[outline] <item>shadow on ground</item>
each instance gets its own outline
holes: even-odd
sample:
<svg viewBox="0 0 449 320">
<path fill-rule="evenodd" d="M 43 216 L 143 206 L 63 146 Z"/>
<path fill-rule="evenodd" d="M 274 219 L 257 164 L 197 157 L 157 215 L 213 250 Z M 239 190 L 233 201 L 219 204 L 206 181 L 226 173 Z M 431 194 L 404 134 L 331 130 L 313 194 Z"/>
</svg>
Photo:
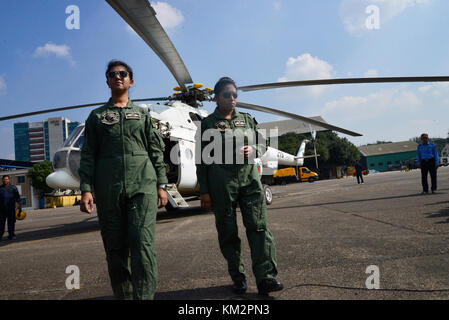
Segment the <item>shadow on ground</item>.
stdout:
<svg viewBox="0 0 449 320">
<path fill-rule="evenodd" d="M 160 292 L 155 292 L 154 300 L 273 300 L 274 298 L 270 296 L 262 296 L 255 293 L 248 293 L 241 295 L 236 295 L 232 293 L 230 286 L 215 286 L 217 287 L 198 288 L 181 290 Z M 101 296 L 103 297 L 98 297 L 86 299 L 87 300 L 115 300 L 114 296 Z"/>
<path fill-rule="evenodd" d="M 449 223 L 449 208 L 442 208 L 444 209 L 440 209 L 437 213 L 426 213 L 426 218 L 434 219 L 439 218 L 447 218 L 446 220 L 434 222 L 437 224 L 445 224 Z"/>
</svg>

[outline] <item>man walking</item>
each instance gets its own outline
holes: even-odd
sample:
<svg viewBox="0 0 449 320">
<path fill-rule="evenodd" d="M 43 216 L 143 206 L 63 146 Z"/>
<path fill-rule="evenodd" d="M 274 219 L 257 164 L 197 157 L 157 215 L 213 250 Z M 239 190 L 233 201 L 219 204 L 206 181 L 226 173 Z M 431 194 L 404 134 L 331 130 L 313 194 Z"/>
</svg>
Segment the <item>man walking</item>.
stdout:
<svg viewBox="0 0 449 320">
<path fill-rule="evenodd" d="M 92 111 L 85 124 L 85 139 L 81 152 L 80 172 L 80 188 L 82 192 L 81 211 L 91 213 L 93 209 L 93 191 L 95 196 L 100 227 L 105 250 L 111 284 L 115 297 L 119 299 L 153 299 L 157 281 L 157 268 L 154 244 L 156 217 L 159 198 L 159 208 L 167 204 L 165 185 L 168 181 L 163 156 L 164 144 L 158 130 L 153 126 L 151 118 L 145 110 L 133 104 L 127 95 L 133 84 L 133 71 L 126 63 L 119 61 L 111 61 L 106 69 L 106 81 L 111 91 L 111 97 L 108 103 Z"/>
<path fill-rule="evenodd" d="M 363 169 L 361 164 L 360 161 L 357 161 L 356 165 L 355 163 L 356 176 L 358 184 L 364 184 L 363 175 L 362 173 Z"/>
<path fill-rule="evenodd" d="M 7 219 L 8 227 L 8 239 L 12 240 L 16 239 L 15 230 L 15 224 L 16 220 L 15 213 L 15 203 L 17 203 L 18 208 L 21 209 L 22 207 L 20 200 L 20 196 L 17 187 L 11 184 L 9 175 L 4 175 L 2 179 L 2 183 L 3 183 L 0 187 L 0 241 L 2 240 L 5 228 L 5 224 Z"/>
<path fill-rule="evenodd" d="M 439 157 L 437 149 L 435 145 L 429 142 L 428 134 L 424 133 L 421 136 L 422 143 L 418 146 L 417 151 L 417 162 L 418 166 L 421 170 L 421 177 L 423 190 L 422 194 L 428 194 L 428 183 L 427 176 L 430 172 L 431 180 L 431 190 L 433 194 L 437 189 L 437 170 L 439 163 Z"/>
</svg>

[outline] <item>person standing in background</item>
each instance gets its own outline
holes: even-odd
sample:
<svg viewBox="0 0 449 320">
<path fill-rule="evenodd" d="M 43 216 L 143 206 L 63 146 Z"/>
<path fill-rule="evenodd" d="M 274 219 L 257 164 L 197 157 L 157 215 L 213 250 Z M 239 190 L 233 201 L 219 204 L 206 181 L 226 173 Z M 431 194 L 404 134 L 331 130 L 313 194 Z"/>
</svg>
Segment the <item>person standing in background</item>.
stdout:
<svg viewBox="0 0 449 320">
<path fill-rule="evenodd" d="M 430 172 L 431 180 L 431 192 L 434 193 L 437 189 L 437 169 L 439 165 L 439 157 L 437 149 L 434 144 L 429 142 L 428 134 L 424 133 L 421 136 L 422 143 L 418 146 L 417 151 L 417 164 L 421 171 L 421 177 L 422 185 L 423 189 L 422 194 L 428 194 L 428 183 L 427 176 Z"/>
<path fill-rule="evenodd" d="M 2 179 L 3 184 L 0 187 L 0 241 L 2 240 L 5 228 L 6 219 L 8 223 L 8 239 L 12 240 L 16 239 L 15 230 L 15 224 L 16 220 L 15 213 L 16 209 L 15 206 L 16 202 L 19 209 L 23 208 L 20 201 L 20 196 L 17 187 L 11 184 L 9 175 L 4 175 Z"/>
</svg>

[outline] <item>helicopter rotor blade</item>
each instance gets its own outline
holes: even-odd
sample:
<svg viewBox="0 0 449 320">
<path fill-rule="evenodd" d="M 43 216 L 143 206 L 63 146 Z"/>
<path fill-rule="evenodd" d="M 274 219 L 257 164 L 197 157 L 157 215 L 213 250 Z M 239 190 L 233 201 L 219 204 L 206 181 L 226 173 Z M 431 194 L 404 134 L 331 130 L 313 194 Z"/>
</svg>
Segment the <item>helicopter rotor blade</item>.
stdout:
<svg viewBox="0 0 449 320">
<path fill-rule="evenodd" d="M 36 111 L 27 113 L 12 115 L 0 118 L 0 121 L 3 121 L 18 118 L 42 114 L 68 110 L 87 107 L 102 105 L 108 102 L 101 102 L 99 103 L 87 104 L 71 106 L 67 107 L 54 108 Z"/>
<path fill-rule="evenodd" d="M 108 102 L 100 102 L 98 103 L 86 104 L 70 106 L 66 107 L 54 108 L 42 110 L 26 113 L 19 114 L 7 116 L 5 117 L 0 117 L 0 121 L 3 121 L 30 116 L 42 114 L 55 112 L 75 109 L 96 106 L 103 105 L 107 103 Z M 161 97 L 159 98 L 155 98 L 137 99 L 133 99 L 132 102 L 151 101 L 163 101 L 168 99 L 168 97 Z"/>
<path fill-rule="evenodd" d="M 271 108 L 258 105 L 250 104 L 242 102 L 237 102 L 237 106 L 242 108 L 254 110 L 268 113 L 289 118 L 301 121 L 322 127 L 331 130 L 340 132 L 348 135 L 355 136 L 362 136 L 362 134 L 358 133 L 323 122 L 313 119 L 295 114 L 276 109 Z"/>
<path fill-rule="evenodd" d="M 167 67 L 183 90 L 186 91 L 186 84 L 193 82 L 189 73 L 177 50 L 156 17 L 156 13 L 150 4 L 148 0 L 106 0 L 109 4 L 134 30 L 153 50 Z"/>
<path fill-rule="evenodd" d="M 449 76 L 420 76 L 416 77 L 385 77 L 363 78 L 352 78 L 330 79 L 308 80 L 281 82 L 270 83 L 260 84 L 245 86 L 238 87 L 238 90 L 244 91 L 251 91 L 269 89 L 292 87 L 303 86 L 324 85 L 343 84 L 353 84 L 376 83 L 386 83 L 409 82 L 445 82 L 449 81 Z"/>
</svg>

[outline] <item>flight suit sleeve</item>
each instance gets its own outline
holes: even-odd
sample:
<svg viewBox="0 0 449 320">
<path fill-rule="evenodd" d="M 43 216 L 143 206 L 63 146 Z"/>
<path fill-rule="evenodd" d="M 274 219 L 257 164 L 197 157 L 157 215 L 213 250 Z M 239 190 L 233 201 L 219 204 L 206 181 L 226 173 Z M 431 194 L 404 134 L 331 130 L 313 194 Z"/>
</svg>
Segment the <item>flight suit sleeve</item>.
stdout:
<svg viewBox="0 0 449 320">
<path fill-rule="evenodd" d="M 256 134 L 255 133 L 256 140 L 254 145 L 252 145 L 256 152 L 255 158 L 259 158 L 260 157 L 265 153 L 267 149 L 266 144 L 266 139 L 259 132 L 259 128 L 258 123 L 254 118 L 250 116 L 249 118 L 251 119 L 252 127 Z"/>
<path fill-rule="evenodd" d="M 98 136 L 96 132 L 96 124 L 95 119 L 93 114 L 91 113 L 88 118 L 85 124 L 84 135 L 84 142 L 81 150 L 81 154 L 80 167 L 78 172 L 80 177 L 80 189 L 82 193 L 89 192 L 93 192 L 94 186 L 94 180 L 96 157 L 97 152 L 98 148 Z"/>
<path fill-rule="evenodd" d="M 166 175 L 166 165 L 164 161 L 164 155 L 165 145 L 163 141 L 162 137 L 160 133 L 154 126 L 152 120 L 149 115 L 146 120 L 147 121 L 146 126 L 148 142 L 148 154 L 156 172 L 157 180 L 158 185 L 168 183 L 168 179 Z"/>
<path fill-rule="evenodd" d="M 204 148 L 206 144 L 206 141 L 202 141 L 202 137 L 204 132 L 206 128 L 206 122 L 203 120 L 201 124 L 200 136 L 196 138 L 196 148 L 200 148 L 200 152 L 198 153 L 200 158 L 201 159 L 197 159 L 196 171 L 197 177 L 198 182 L 200 186 L 200 194 L 204 194 L 209 193 L 208 182 L 208 165 L 204 164 L 202 160 L 202 153 Z"/>
</svg>

